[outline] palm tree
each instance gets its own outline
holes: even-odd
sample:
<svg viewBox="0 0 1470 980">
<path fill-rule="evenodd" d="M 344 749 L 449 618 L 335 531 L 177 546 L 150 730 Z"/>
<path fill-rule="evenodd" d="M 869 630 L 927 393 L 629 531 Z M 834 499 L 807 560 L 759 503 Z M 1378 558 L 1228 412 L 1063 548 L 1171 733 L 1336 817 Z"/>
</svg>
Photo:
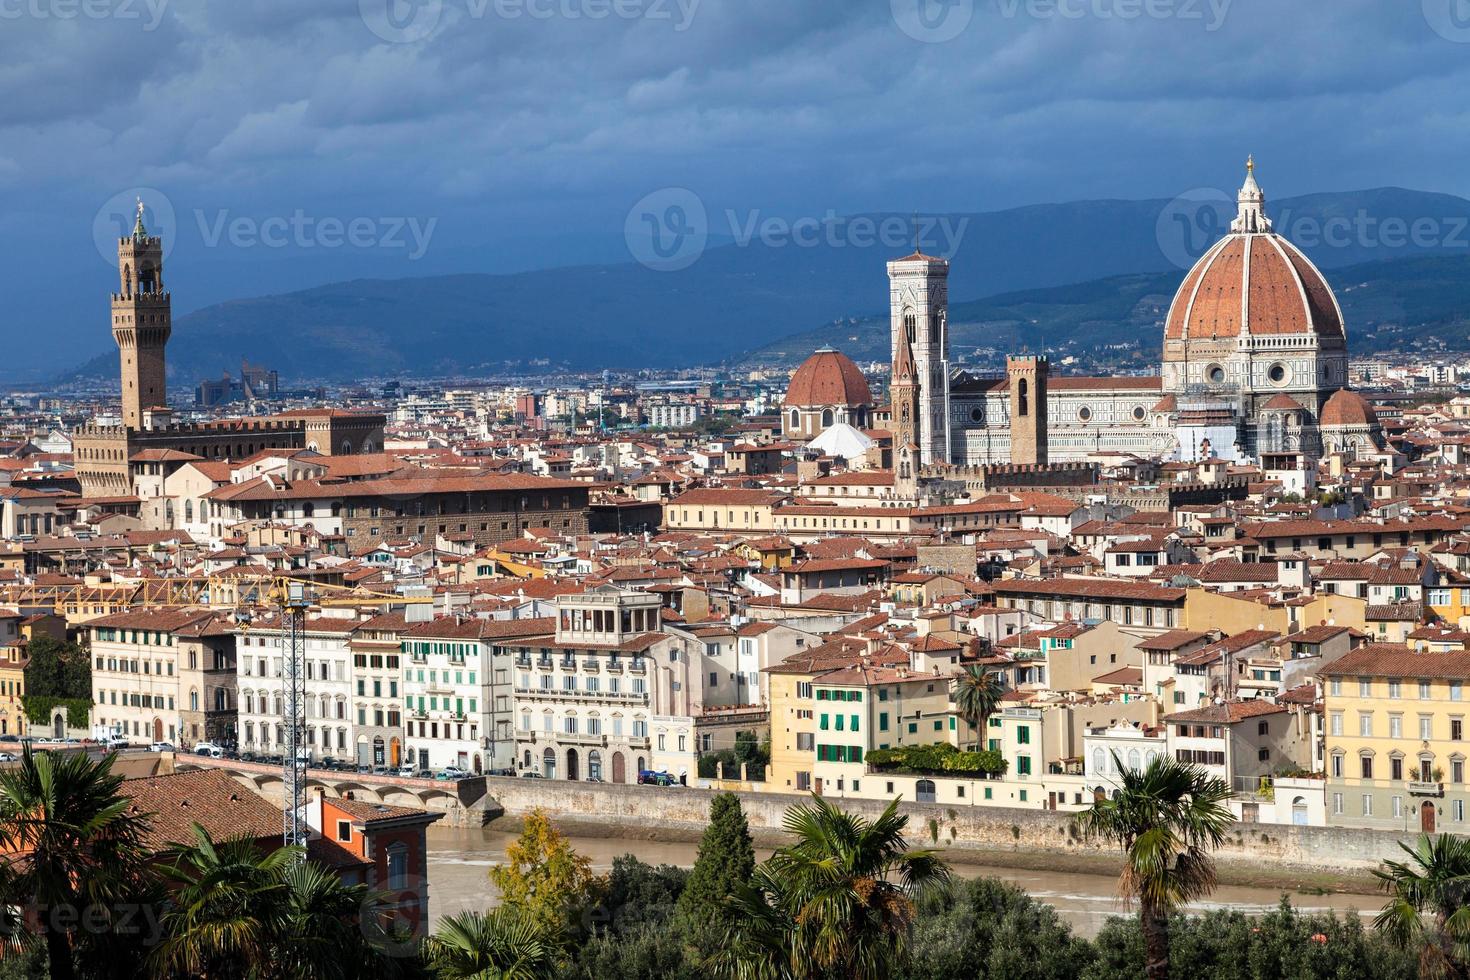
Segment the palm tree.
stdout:
<svg viewBox="0 0 1470 980">
<path fill-rule="evenodd" d="M 988 718 L 998 710 L 1001 699 L 1005 691 L 995 673 L 979 665 L 971 665 L 964 668 L 958 676 L 953 698 L 958 712 L 976 732 L 977 745 L 984 747 L 984 726 Z"/>
<path fill-rule="evenodd" d="M 195 843 L 176 845 L 167 850 L 157 868 L 161 876 L 175 887 L 170 904 L 161 921 L 163 937 L 152 955 L 153 964 L 164 974 L 177 973 L 215 977 L 246 976 L 272 962 L 276 947 L 275 937 L 281 930 L 287 891 L 281 874 L 300 852 L 286 847 L 266 853 L 251 839 L 237 839 L 216 843 L 204 827 L 194 823 Z"/>
<path fill-rule="evenodd" d="M 1122 785 L 1112 799 L 1100 799 L 1075 818 L 1085 838 L 1116 843 L 1124 851 L 1124 867 L 1119 886 L 1130 899 L 1137 899 L 1147 956 L 1146 973 L 1151 980 L 1166 980 L 1169 973 L 1168 915 L 1211 890 L 1216 880 L 1212 850 L 1220 845 L 1233 818 L 1225 803 L 1232 796 L 1228 784 L 1199 768 L 1160 755 L 1142 770 L 1123 766 L 1114 754 Z"/>
<path fill-rule="evenodd" d="M 720 964 L 725 972 L 745 980 L 837 976 L 862 979 L 889 976 L 906 950 L 917 897 L 949 882 L 948 868 L 929 850 L 909 850 L 903 833 L 908 817 L 898 815 L 896 799 L 874 820 L 845 812 L 816 796 L 810 805 L 793 806 L 785 814 L 784 827 L 797 840 L 757 868 L 751 885 L 738 888 L 733 899 L 734 921 Z"/>
<path fill-rule="evenodd" d="M 59 921 L 60 914 L 118 908 L 139 880 L 143 859 L 142 834 L 146 821 L 129 811 L 131 800 L 120 793 L 122 777 L 112 773 L 113 756 L 94 760 L 85 753 L 34 753 L 27 747 L 19 766 L 0 774 L 0 842 L 6 851 L 26 856 L 16 862 L 5 884 L 7 902 L 33 907 L 53 980 L 71 980 L 75 975 L 72 934 Z"/>
<path fill-rule="evenodd" d="M 1399 844 L 1411 860 L 1402 862 L 1385 861 L 1383 868 L 1374 872 L 1382 889 L 1391 897 L 1374 921 L 1374 926 L 1402 949 L 1420 948 L 1421 976 L 1432 977 L 1464 976 L 1470 960 L 1470 838 L 1443 834 L 1436 838 L 1421 834 L 1415 847 Z"/>
<path fill-rule="evenodd" d="M 532 919 L 513 906 L 503 905 L 486 914 L 468 912 L 442 919 L 434 935 L 425 940 L 424 948 L 427 964 L 442 980 L 546 980 L 557 975 L 562 953 L 561 937 L 550 935 Z"/>
<path fill-rule="evenodd" d="M 390 943 L 401 942 L 401 938 L 373 933 L 384 913 L 384 899 L 363 884 L 346 885 L 339 874 L 313 863 L 292 859 L 278 873 L 284 892 L 273 963 L 276 976 L 308 979 L 366 976 L 385 977 L 387 964 L 379 953 Z"/>
</svg>

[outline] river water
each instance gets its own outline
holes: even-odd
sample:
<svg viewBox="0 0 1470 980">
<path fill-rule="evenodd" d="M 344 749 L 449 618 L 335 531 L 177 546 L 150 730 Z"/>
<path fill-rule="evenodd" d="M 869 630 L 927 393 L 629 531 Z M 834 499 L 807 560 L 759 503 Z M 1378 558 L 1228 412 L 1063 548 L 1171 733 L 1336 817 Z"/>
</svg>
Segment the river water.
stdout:
<svg viewBox="0 0 1470 980">
<path fill-rule="evenodd" d="M 470 909 L 484 909 L 494 903 L 496 895 L 487 875 L 489 868 L 505 860 L 507 846 L 516 836 L 500 830 L 431 827 L 428 833 L 430 902 L 432 919 Z M 965 877 L 995 877 L 1021 887 L 1037 899 L 1053 906 L 1078 934 L 1093 937 L 1110 916 L 1129 914 L 1116 895 L 1117 878 L 1096 874 L 1025 870 L 967 864 L 954 864 L 954 872 Z M 691 867 L 697 855 L 697 844 L 573 836 L 568 838 L 577 852 L 590 858 L 596 871 L 606 872 L 616 856 L 631 853 L 646 863 Z M 1278 905 L 1283 890 L 1240 886 L 1220 886 L 1208 900 L 1191 906 L 1196 912 L 1216 908 L 1233 908 L 1248 912 L 1263 912 Z M 1293 905 L 1301 911 L 1355 911 L 1369 917 L 1383 905 L 1381 896 L 1346 894 L 1288 894 Z M 757 849 L 757 858 L 762 859 L 770 852 Z"/>
</svg>

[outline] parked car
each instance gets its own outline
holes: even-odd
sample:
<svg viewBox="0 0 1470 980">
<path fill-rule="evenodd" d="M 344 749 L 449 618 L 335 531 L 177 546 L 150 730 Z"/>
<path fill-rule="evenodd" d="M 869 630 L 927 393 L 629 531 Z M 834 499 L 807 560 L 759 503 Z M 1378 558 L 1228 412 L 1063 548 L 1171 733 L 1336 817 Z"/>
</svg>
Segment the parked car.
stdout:
<svg viewBox="0 0 1470 980">
<path fill-rule="evenodd" d="M 196 756 L 200 756 L 218 759 L 223 758 L 225 754 L 224 748 L 212 742 L 200 742 L 195 745 L 193 751 Z"/>
<path fill-rule="evenodd" d="M 393 772 L 400 778 L 417 778 L 417 775 L 420 771 L 416 764 L 402 764 Z"/>
<path fill-rule="evenodd" d="M 113 736 L 105 739 L 100 743 L 105 750 L 112 751 L 118 751 L 129 748 L 130 744 L 127 738 L 122 736 Z M 22 739 L 23 744 L 28 740 Z"/>
<path fill-rule="evenodd" d="M 544 779 L 545 777 L 542 772 L 535 770 L 526 770 L 521 773 L 521 778 L 536 779 Z"/>
<path fill-rule="evenodd" d="M 638 783 L 644 785 L 673 786 L 679 783 L 669 772 L 659 771 L 641 770 L 638 775 Z"/>
<path fill-rule="evenodd" d="M 469 778 L 471 774 L 466 770 L 452 765 L 441 770 L 438 778 L 447 781 L 456 781 L 462 779 Z"/>
<path fill-rule="evenodd" d="M 0 742 L 9 743 L 17 743 L 21 740 L 18 735 L 6 733 L 8 734 L 0 735 Z"/>
<path fill-rule="evenodd" d="M 9 752 L 0 752 L 0 762 L 12 762 L 17 761 L 18 757 L 14 754 Z"/>
<path fill-rule="evenodd" d="M 155 753 L 172 752 L 176 751 L 176 747 L 173 743 L 166 741 L 159 741 L 151 743 L 148 750 Z"/>
</svg>

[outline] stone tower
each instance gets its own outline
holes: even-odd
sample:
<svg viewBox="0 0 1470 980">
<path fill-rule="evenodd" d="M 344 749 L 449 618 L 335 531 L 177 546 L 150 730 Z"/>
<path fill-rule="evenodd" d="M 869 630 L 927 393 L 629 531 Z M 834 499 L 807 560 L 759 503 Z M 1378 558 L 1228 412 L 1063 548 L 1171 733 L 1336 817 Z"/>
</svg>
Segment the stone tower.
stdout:
<svg viewBox="0 0 1470 980">
<path fill-rule="evenodd" d="M 1049 367 L 1046 357 L 1021 356 L 1007 358 L 1007 372 L 1009 383 L 1009 409 L 1011 433 L 1010 459 L 1013 464 L 1046 465 L 1048 460 L 1047 386 Z"/>
<path fill-rule="evenodd" d="M 112 332 L 120 352 L 121 392 L 124 426 L 133 430 L 144 428 L 146 410 L 166 406 L 166 372 L 165 349 L 171 333 L 171 299 L 163 284 L 163 259 L 161 238 L 148 235 L 145 227 L 143 203 L 139 200 L 137 222 L 132 234 L 119 240 L 118 250 L 121 291 L 111 296 Z"/>
<path fill-rule="evenodd" d="M 950 463 L 949 380 L 947 321 L 947 293 L 948 261 L 916 251 L 912 255 L 888 262 L 891 302 L 891 354 L 896 362 L 902 337 L 910 347 L 917 387 L 917 410 L 914 439 L 919 447 L 921 464 Z"/>
<path fill-rule="evenodd" d="M 898 349 L 893 362 L 890 389 L 891 411 L 893 429 L 895 486 L 901 496 L 908 496 L 917 479 L 917 472 L 921 462 L 917 435 L 920 416 L 919 386 L 912 349 L 906 332 L 901 331 L 898 338 Z"/>
</svg>

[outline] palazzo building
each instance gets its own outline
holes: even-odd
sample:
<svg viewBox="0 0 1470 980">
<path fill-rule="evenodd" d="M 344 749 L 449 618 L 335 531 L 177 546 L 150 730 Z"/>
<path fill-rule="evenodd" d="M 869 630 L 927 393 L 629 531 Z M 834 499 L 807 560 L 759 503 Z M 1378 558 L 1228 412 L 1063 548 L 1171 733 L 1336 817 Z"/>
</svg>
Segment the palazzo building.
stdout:
<svg viewBox="0 0 1470 980">
<path fill-rule="evenodd" d="M 163 241 L 146 230 L 143 206 L 140 201 L 134 232 L 118 241 L 119 291 L 111 295 L 111 331 L 119 349 L 121 392 L 121 424 L 83 424 L 73 434 L 76 471 L 85 498 L 127 497 L 137 494 L 137 477 L 153 475 L 170 452 L 177 463 L 191 458 L 240 460 L 262 450 L 312 450 L 326 456 L 379 452 L 383 444 L 384 415 L 329 409 L 307 409 L 270 416 L 176 423 L 166 402 L 166 347 L 172 333 L 171 294 L 164 284 Z"/>
</svg>

